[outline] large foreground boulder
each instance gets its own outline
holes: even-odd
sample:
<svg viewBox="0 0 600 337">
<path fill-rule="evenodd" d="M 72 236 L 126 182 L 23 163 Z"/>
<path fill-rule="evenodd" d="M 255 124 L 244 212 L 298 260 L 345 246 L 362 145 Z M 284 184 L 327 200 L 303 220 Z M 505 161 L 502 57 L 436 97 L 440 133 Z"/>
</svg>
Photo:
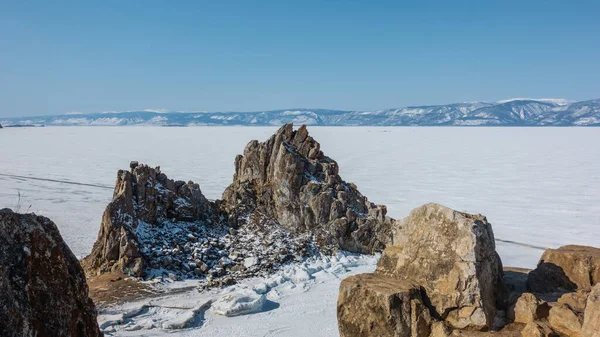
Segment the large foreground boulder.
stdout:
<svg viewBox="0 0 600 337">
<path fill-rule="evenodd" d="M 556 292 L 564 292 L 580 290 L 589 291 L 595 284 L 600 282 L 600 248 L 586 246 L 568 245 L 555 249 L 547 249 L 543 254 L 536 269 L 529 273 L 527 284 L 528 288 L 533 292 L 543 293 Z"/>
<path fill-rule="evenodd" d="M 236 157 L 233 183 L 223 193 L 223 208 L 229 215 L 230 224 L 241 226 L 249 222 L 260 224 L 274 222 L 296 234 L 309 234 L 315 237 L 319 246 L 338 248 L 355 252 L 369 253 L 382 250 L 391 240 L 390 230 L 393 220 L 387 217 L 385 206 L 375 205 L 359 192 L 354 184 L 345 182 L 338 174 L 339 166 L 334 160 L 324 155 L 320 148 L 320 144 L 310 136 L 304 125 L 294 132 L 292 124 L 286 124 L 265 142 L 251 141 L 246 147 L 243 155 Z"/>
<path fill-rule="evenodd" d="M 93 302 L 88 296 L 88 290 L 84 273 L 77 259 L 63 240 L 55 224 L 47 218 L 33 214 L 18 214 L 4 208 L 0 213 L 0 336 L 66 336 L 85 337 L 102 336 L 96 320 L 97 313 Z"/>
<path fill-rule="evenodd" d="M 506 295 L 501 261 L 495 250 L 495 243 L 492 228 L 484 216 L 459 212 L 438 204 L 427 204 L 413 210 L 408 217 L 400 221 L 394 233 L 394 245 L 385 249 L 378 264 L 376 273 L 407 280 L 425 288 L 427 297 L 439 318 L 456 328 L 488 329 L 492 328 L 497 308 L 503 306 Z"/>
<path fill-rule="evenodd" d="M 423 302 L 419 287 L 406 281 L 387 276 L 374 274 L 360 274 L 346 278 L 341 282 L 337 310 L 339 332 L 341 337 L 368 337 L 372 336 L 385 337 L 428 337 L 430 332 L 431 317 L 428 309 Z"/>
</svg>

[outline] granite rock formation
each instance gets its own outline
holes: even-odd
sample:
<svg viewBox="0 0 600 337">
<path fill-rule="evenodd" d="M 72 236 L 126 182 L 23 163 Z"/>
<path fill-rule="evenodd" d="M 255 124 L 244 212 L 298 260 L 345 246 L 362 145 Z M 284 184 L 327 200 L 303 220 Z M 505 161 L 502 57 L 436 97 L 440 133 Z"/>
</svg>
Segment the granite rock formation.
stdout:
<svg viewBox="0 0 600 337">
<path fill-rule="evenodd" d="M 276 223 L 295 234 L 310 233 L 321 247 L 329 246 L 355 252 L 368 253 L 382 250 L 390 241 L 390 231 L 393 220 L 386 216 L 386 207 L 372 203 L 357 190 L 356 186 L 341 179 L 338 164 L 332 159 L 324 155 L 320 148 L 320 144 L 310 136 L 304 125 L 294 132 L 292 124 L 286 124 L 265 142 L 251 141 L 244 150 L 244 155 L 236 156 L 233 182 L 223 193 L 223 209 L 229 216 L 230 225 L 241 226 L 248 222 L 261 223 Z"/>
<path fill-rule="evenodd" d="M 66 336 L 85 337 L 102 336 L 96 320 L 97 313 L 93 302 L 88 296 L 88 289 L 84 273 L 77 259 L 63 240 L 55 224 L 47 218 L 33 214 L 18 214 L 3 208 L 0 212 L 0 336 Z"/>
<path fill-rule="evenodd" d="M 410 215 L 399 222 L 394 234 L 394 245 L 385 249 L 375 272 L 409 280 L 425 288 L 429 299 L 438 316 L 455 328 L 465 328 L 488 329 L 492 328 L 497 308 L 503 306 L 506 295 L 501 261 L 495 250 L 495 243 L 492 228 L 484 216 L 462 213 L 437 204 L 427 204 L 411 211 Z"/>
<path fill-rule="evenodd" d="M 472 324 L 462 328 L 456 324 L 454 319 L 443 318 L 435 306 L 430 291 L 423 283 L 415 282 L 415 270 L 409 270 L 404 274 L 400 272 L 402 264 L 402 247 L 387 247 L 380 259 L 376 273 L 360 275 L 343 280 L 338 301 L 338 323 L 340 332 L 345 331 L 342 336 L 361 336 L 365 334 L 360 331 L 368 331 L 368 327 L 386 327 L 378 332 L 378 336 L 414 336 L 429 332 L 429 337 L 467 336 L 471 337 L 488 336 L 490 332 L 482 332 L 477 325 Z M 515 337 L 519 332 L 522 337 L 600 337 L 600 282 L 589 291 L 583 289 L 567 292 L 562 284 L 549 283 L 542 293 L 526 293 L 527 274 L 529 271 L 516 268 L 508 268 L 508 274 L 520 272 L 520 277 L 513 275 L 505 278 L 511 292 L 508 296 L 504 296 L 504 305 L 499 303 L 492 328 L 499 337 Z M 411 311 L 398 309 L 389 315 L 385 314 L 388 304 L 377 300 L 377 295 L 382 292 L 379 284 L 386 284 L 385 294 L 403 293 L 409 289 L 420 288 L 422 303 L 429 308 L 430 315 L 420 321 L 418 332 L 404 328 L 397 330 L 393 330 L 399 322 L 409 322 L 414 315 Z M 563 258 L 561 264 L 574 266 L 582 260 L 580 254 L 568 254 L 569 258 Z M 466 247 L 458 239 L 455 247 Z M 439 221 L 443 217 L 434 216 L 431 222 Z M 456 288 L 461 289 L 461 282 L 457 282 Z M 444 289 L 443 284 L 433 292 Z M 586 251 L 594 251 L 593 247 L 587 247 Z M 424 263 L 415 258 L 414 263 Z M 391 317 L 401 314 L 403 318 Z M 398 283 L 385 281 L 391 279 Z M 399 222 L 404 225 L 406 219 Z M 446 251 L 442 256 L 449 256 Z M 505 287 L 500 286 L 501 293 Z M 422 244 L 428 244 L 425 239 Z M 396 233 L 405 229 L 400 228 Z"/>
<path fill-rule="evenodd" d="M 408 217 L 396 223 L 394 230 L 394 246 L 389 246 L 384 250 L 374 274 L 365 274 L 342 281 L 338 302 L 338 322 L 340 333 L 345 336 L 362 336 L 369 326 L 386 326 L 378 336 L 426 336 L 432 331 L 443 336 L 446 325 L 457 329 L 492 330 L 498 307 L 505 306 L 506 293 L 501 262 L 495 250 L 494 236 L 490 225 L 484 216 L 461 213 L 437 204 L 426 204 L 412 211 Z M 427 308 L 429 318 L 421 321 L 417 332 L 409 332 L 405 326 L 397 327 L 409 321 L 414 313 L 403 309 L 395 313 L 404 317 L 386 320 L 389 303 L 396 303 L 386 298 L 390 294 L 403 293 L 416 288 L 420 289 L 420 299 Z M 381 297 L 379 284 L 387 284 Z M 411 284 L 412 288 L 404 285 Z M 372 315 L 365 314 L 373 311 Z"/>
<path fill-rule="evenodd" d="M 565 292 L 580 290 L 590 291 L 593 286 L 600 282 L 600 248 L 586 246 L 568 245 L 555 249 L 547 249 L 543 254 L 536 269 L 529 273 L 527 284 L 529 289 L 533 292 L 544 293 L 558 290 Z"/>
<path fill-rule="evenodd" d="M 104 213 L 98 237 L 91 253 L 82 263 L 89 275 L 116 272 L 139 277 L 152 277 L 162 270 L 171 278 L 207 278 L 208 284 L 231 284 L 236 279 L 269 273 L 289 261 L 302 259 L 320 252 L 327 254 L 340 249 L 361 253 L 379 251 L 391 242 L 391 230 L 394 220 L 386 216 L 386 208 L 369 202 L 353 185 L 342 180 L 338 174 L 338 164 L 321 152 L 319 143 L 309 136 L 305 125 L 294 131 L 292 124 L 281 127 L 267 142 L 251 141 L 246 147 L 243 156 L 236 157 L 233 183 L 223 192 L 223 200 L 209 201 L 202 194 L 197 183 L 170 180 L 158 169 L 132 162 L 130 171 L 119 171 L 113 198 Z"/>
</svg>

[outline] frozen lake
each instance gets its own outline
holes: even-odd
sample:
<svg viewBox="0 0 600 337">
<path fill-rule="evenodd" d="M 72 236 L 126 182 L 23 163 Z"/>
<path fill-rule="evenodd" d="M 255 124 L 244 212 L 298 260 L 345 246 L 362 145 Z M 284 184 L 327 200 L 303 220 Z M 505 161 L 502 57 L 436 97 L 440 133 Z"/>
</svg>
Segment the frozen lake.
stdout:
<svg viewBox="0 0 600 337">
<path fill-rule="evenodd" d="M 462 211 L 485 214 L 493 225 L 497 239 L 527 244 L 530 248 L 498 241 L 498 249 L 505 265 L 533 268 L 544 247 L 555 247 L 566 244 L 600 245 L 600 128 L 459 128 L 309 127 L 310 134 L 320 142 L 325 154 L 339 162 L 341 178 L 356 183 L 361 192 L 374 202 L 387 205 L 389 215 L 398 218 L 406 216 L 411 209 L 427 202 L 437 202 Z M 77 256 L 81 257 L 89 252 L 96 238 L 103 210 L 111 198 L 117 170 L 127 168 L 131 159 L 160 167 L 170 178 L 198 182 L 207 198 L 217 198 L 232 179 L 234 158 L 251 139 L 266 140 L 277 128 L 247 127 L 205 127 L 183 128 L 144 127 L 47 127 L 0 129 L 0 207 L 20 208 L 21 212 L 30 211 L 47 216 L 56 222 L 66 241 Z"/>
</svg>

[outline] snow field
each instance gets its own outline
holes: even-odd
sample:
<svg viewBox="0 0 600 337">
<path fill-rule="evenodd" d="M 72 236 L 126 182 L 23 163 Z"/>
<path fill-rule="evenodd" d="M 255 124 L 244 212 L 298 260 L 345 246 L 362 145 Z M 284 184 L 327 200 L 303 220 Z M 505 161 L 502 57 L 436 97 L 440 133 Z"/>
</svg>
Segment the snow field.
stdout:
<svg viewBox="0 0 600 337">
<path fill-rule="evenodd" d="M 412 209 L 428 202 L 436 202 L 461 211 L 484 214 L 493 225 L 497 248 L 505 266 L 533 268 L 545 248 L 569 244 L 598 245 L 600 228 L 600 128 L 466 128 L 308 127 L 310 134 L 321 143 L 324 153 L 338 162 L 342 178 L 357 185 L 359 190 L 373 202 L 386 205 L 390 217 L 403 218 Z M 103 211 L 112 196 L 117 169 L 127 169 L 131 159 L 159 167 L 171 178 L 197 182 L 208 199 L 217 199 L 232 179 L 234 159 L 251 139 L 266 140 L 277 128 L 236 127 L 157 128 L 153 127 L 47 127 L 2 129 L 0 133 L 0 206 L 47 216 L 55 222 L 68 245 L 79 258 L 87 255 L 96 239 Z M 200 293 L 194 289 L 198 281 L 163 282 L 159 285 L 170 290 L 168 295 L 103 310 L 99 320 L 107 336 L 162 336 L 171 334 L 190 336 L 337 336 L 336 299 L 340 280 L 351 274 L 374 271 L 377 257 L 347 255 L 288 267 L 265 279 L 250 279 L 229 288 Z"/>
<path fill-rule="evenodd" d="M 171 282 L 167 280 L 157 285 L 172 292 L 163 296 L 125 304 L 100 311 L 99 322 L 105 335 L 124 336 L 151 335 L 160 336 L 169 334 L 176 330 L 178 334 L 193 336 L 214 336 L 218 335 L 241 336 L 251 336 L 276 335 L 275 331 L 288 331 L 283 335 L 292 336 L 305 336 L 305 332 L 311 331 L 318 327 L 329 333 L 316 335 L 331 336 L 333 327 L 337 331 L 335 324 L 331 327 L 331 319 L 335 320 L 335 301 L 337 297 L 337 288 L 341 279 L 352 273 L 373 271 L 379 256 L 363 256 L 341 252 L 336 256 L 321 256 L 311 258 L 301 263 L 289 265 L 270 277 L 250 279 L 226 288 L 200 292 L 195 289 L 178 292 L 177 288 L 188 288 L 198 282 L 192 281 Z M 309 325 L 302 324 L 307 309 L 306 305 L 297 305 L 298 298 L 305 302 L 322 303 L 325 298 L 328 303 L 317 311 L 329 315 L 325 321 L 323 317 Z M 293 334 L 288 330 L 289 316 L 295 312 L 297 320 Z M 247 325 L 249 319 L 261 323 Z M 327 296 L 323 297 L 323 289 L 327 289 Z"/>
</svg>

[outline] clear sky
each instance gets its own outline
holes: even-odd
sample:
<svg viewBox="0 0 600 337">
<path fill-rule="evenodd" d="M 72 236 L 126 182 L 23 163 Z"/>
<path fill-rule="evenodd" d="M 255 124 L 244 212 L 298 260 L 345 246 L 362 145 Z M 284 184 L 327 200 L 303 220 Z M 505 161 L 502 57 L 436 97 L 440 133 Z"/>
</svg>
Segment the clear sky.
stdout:
<svg viewBox="0 0 600 337">
<path fill-rule="evenodd" d="M 249 111 L 297 107 L 361 110 L 481 100 L 490 101 L 514 97 L 586 99 L 600 98 L 600 1 L 494 1 L 490 0 L 456 1 L 277 1 L 0 1 L 0 117 L 67 113 L 156 109 L 205 111 Z"/>
</svg>

